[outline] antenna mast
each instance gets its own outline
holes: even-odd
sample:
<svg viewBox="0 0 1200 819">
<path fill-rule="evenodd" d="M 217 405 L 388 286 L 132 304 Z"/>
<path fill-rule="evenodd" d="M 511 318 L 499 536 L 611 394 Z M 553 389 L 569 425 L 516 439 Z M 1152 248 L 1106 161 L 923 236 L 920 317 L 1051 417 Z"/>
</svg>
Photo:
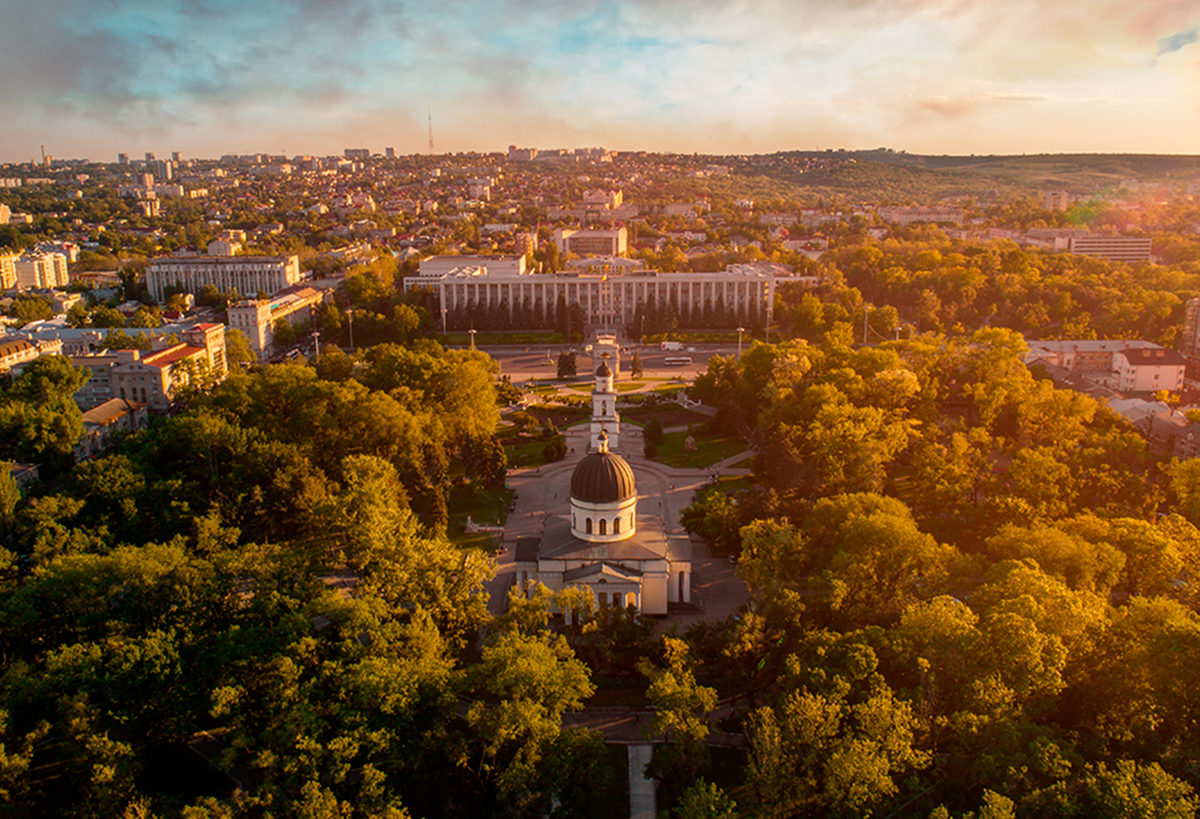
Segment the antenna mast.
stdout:
<svg viewBox="0 0 1200 819">
<path fill-rule="evenodd" d="M 432 125 L 431 110 L 428 114 L 428 152 L 431 157 L 434 152 L 434 145 Z"/>
</svg>

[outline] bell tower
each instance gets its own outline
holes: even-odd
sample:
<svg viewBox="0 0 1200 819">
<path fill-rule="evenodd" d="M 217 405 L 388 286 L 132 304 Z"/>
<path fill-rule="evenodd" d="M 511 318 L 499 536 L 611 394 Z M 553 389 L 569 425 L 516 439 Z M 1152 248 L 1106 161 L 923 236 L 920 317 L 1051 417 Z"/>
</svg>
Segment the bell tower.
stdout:
<svg viewBox="0 0 1200 819">
<path fill-rule="evenodd" d="M 598 451 L 600 447 L 600 435 L 607 434 L 608 447 L 616 448 L 619 440 L 619 416 L 616 409 L 617 394 L 614 384 L 614 376 L 605 357 L 595 371 L 595 385 L 593 389 L 593 408 L 590 429 L 590 451 Z"/>
</svg>

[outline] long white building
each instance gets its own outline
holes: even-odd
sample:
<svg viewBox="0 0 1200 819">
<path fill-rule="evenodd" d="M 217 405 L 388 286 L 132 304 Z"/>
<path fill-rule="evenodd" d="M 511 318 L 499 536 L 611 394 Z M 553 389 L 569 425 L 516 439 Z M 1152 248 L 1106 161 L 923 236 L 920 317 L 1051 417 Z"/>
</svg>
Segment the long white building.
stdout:
<svg viewBox="0 0 1200 819">
<path fill-rule="evenodd" d="M 685 323 L 694 325 L 706 309 L 716 309 L 731 320 L 741 323 L 765 320 L 771 311 L 777 278 L 790 276 L 790 268 L 772 263 L 734 264 L 719 272 L 664 273 L 652 270 L 630 270 L 630 265 L 617 263 L 596 264 L 551 274 L 533 274 L 513 260 L 520 257 L 441 256 L 422 262 L 419 273 L 404 280 L 405 289 L 430 288 L 444 311 L 490 310 L 494 307 L 512 317 L 516 309 L 527 306 L 536 314 L 547 315 L 561 303 L 579 305 L 588 324 L 600 327 L 632 326 L 641 307 L 674 308 Z"/>
<path fill-rule="evenodd" d="M 298 256 L 184 256 L 162 257 L 152 260 L 146 270 L 147 288 L 156 301 L 163 302 L 167 287 L 176 286 L 188 293 L 198 293 L 205 285 L 211 285 L 223 292 L 235 291 L 244 296 L 254 296 L 261 292 L 269 296 L 299 282 L 301 278 Z"/>
</svg>

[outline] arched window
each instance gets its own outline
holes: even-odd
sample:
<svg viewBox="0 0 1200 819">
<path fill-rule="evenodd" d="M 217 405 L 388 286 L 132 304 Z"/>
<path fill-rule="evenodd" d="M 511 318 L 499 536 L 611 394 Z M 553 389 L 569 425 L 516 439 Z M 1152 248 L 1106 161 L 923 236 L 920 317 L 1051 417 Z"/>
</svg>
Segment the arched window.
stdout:
<svg viewBox="0 0 1200 819">
<path fill-rule="evenodd" d="M 571 525 L 572 529 L 578 528 L 577 527 L 576 517 L 574 513 L 572 513 L 571 520 Z"/>
<path fill-rule="evenodd" d="M 620 534 L 620 517 L 615 517 L 613 521 L 613 534 Z"/>
<path fill-rule="evenodd" d="M 599 521 L 599 535 L 607 535 L 607 520 L 602 518 Z"/>
<path fill-rule="evenodd" d="M 606 401 L 602 401 L 601 410 L 601 415 L 607 415 L 607 405 Z"/>
<path fill-rule="evenodd" d="M 585 519 L 585 533 L 592 534 L 593 528 L 592 519 L 589 517 Z"/>
</svg>

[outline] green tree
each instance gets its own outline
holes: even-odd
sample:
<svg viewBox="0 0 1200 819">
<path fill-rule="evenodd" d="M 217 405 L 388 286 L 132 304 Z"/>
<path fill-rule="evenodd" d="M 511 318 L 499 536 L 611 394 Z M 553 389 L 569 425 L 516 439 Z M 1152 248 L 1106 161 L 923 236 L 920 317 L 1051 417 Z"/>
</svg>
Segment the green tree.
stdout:
<svg viewBox="0 0 1200 819">
<path fill-rule="evenodd" d="M 231 368 L 252 363 L 257 359 L 248 337 L 240 330 L 236 328 L 226 328 L 225 335 L 226 359 Z"/>
<path fill-rule="evenodd" d="M 630 376 L 635 379 L 643 377 L 644 372 L 644 366 L 639 352 L 635 350 L 630 359 Z"/>
<path fill-rule="evenodd" d="M 557 370 L 557 377 L 560 379 L 566 379 L 575 377 L 577 373 L 577 367 L 576 356 L 574 352 L 562 351 L 558 357 Z"/>
</svg>

